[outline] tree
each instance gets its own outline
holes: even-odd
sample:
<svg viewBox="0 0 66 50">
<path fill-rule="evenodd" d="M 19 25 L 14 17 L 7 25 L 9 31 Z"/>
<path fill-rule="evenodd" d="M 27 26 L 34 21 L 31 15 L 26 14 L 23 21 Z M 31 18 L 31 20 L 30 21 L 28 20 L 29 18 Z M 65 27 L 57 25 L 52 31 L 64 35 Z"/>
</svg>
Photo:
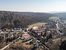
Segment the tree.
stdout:
<svg viewBox="0 0 66 50">
<path fill-rule="evenodd" d="M 15 27 L 18 28 L 22 27 L 21 22 L 19 19 L 17 19 L 13 21 Z"/>
</svg>

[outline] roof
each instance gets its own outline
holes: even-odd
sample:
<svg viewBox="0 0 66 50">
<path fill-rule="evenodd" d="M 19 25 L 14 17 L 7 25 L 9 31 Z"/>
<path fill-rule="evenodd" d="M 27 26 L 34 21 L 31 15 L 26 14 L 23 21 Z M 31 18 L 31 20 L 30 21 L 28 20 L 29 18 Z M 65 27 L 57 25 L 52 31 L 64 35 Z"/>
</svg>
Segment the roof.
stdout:
<svg viewBox="0 0 66 50">
<path fill-rule="evenodd" d="M 22 33 L 22 37 L 26 39 L 32 38 L 31 37 L 26 31 L 23 35 Z"/>
<path fill-rule="evenodd" d="M 11 24 L 6 24 L 2 26 L 1 29 L 8 28 L 9 29 L 15 27 Z"/>
</svg>

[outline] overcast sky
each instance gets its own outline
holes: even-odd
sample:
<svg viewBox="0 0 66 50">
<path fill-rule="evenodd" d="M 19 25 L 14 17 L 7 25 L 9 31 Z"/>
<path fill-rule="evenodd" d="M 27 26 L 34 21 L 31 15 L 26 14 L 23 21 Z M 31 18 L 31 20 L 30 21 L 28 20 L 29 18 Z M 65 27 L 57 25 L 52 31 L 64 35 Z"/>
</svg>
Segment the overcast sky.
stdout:
<svg viewBox="0 0 66 50">
<path fill-rule="evenodd" d="M 14 11 L 27 12 L 66 12 L 66 0 L 0 0 L 0 10 L 3 11 L 1 10 L 10 11 Z"/>
</svg>

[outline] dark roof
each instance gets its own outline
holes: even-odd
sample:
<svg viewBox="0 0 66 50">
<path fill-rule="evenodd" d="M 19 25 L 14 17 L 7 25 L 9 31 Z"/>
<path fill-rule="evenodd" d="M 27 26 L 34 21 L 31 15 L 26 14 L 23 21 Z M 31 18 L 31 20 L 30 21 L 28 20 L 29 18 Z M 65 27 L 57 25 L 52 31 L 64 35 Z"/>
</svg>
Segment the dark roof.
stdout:
<svg viewBox="0 0 66 50">
<path fill-rule="evenodd" d="M 6 24 L 2 26 L 1 29 L 7 28 L 10 29 L 15 27 L 11 24 Z"/>
</svg>

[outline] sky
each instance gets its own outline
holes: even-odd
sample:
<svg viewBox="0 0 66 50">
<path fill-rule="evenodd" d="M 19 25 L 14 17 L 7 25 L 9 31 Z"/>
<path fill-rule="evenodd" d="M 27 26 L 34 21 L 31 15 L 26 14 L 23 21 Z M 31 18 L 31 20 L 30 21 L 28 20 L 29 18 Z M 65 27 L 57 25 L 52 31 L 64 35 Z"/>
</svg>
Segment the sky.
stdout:
<svg viewBox="0 0 66 50">
<path fill-rule="evenodd" d="M 66 0 L 0 0 L 0 11 L 13 11 L 26 12 L 66 12 Z"/>
</svg>

